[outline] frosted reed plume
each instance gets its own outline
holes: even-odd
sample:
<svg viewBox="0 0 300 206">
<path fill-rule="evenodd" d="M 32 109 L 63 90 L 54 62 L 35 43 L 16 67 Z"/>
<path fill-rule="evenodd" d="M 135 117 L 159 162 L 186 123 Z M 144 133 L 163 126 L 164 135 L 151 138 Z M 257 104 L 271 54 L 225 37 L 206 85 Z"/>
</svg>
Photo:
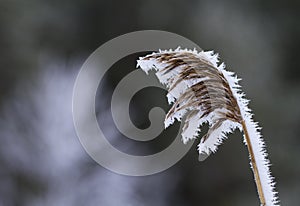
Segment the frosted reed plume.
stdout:
<svg viewBox="0 0 300 206">
<path fill-rule="evenodd" d="M 253 121 L 251 111 L 248 107 L 248 100 L 245 99 L 238 83 L 239 79 L 235 76 L 233 72 L 226 71 L 224 63 L 219 64 L 218 55 L 211 51 L 183 50 L 179 48 L 175 50 L 160 51 L 140 58 L 137 62 L 137 66 L 139 66 L 147 73 L 152 69 L 156 70 L 156 75 L 161 83 L 167 87 L 168 91 L 167 97 L 170 104 L 173 104 L 166 116 L 165 123 L 166 128 L 175 122 L 175 120 L 181 121 L 185 115 L 185 124 L 182 131 L 182 139 L 184 143 L 199 136 L 200 128 L 204 123 L 209 123 L 209 129 L 207 134 L 202 137 L 198 146 L 199 156 L 199 160 L 203 160 L 211 154 L 216 152 L 219 145 L 227 138 L 227 134 L 238 128 L 244 133 L 244 142 L 248 148 L 252 168 L 261 204 L 271 206 L 279 204 L 274 179 L 271 175 L 269 167 L 270 163 L 268 159 L 264 141 L 260 133 L 260 128 L 257 123 Z"/>
</svg>

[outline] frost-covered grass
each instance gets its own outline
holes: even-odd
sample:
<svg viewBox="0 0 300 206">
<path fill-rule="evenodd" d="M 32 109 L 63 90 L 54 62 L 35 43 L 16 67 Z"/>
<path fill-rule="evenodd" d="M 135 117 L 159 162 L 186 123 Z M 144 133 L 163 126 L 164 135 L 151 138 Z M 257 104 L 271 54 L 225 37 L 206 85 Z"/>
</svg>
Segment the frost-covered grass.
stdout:
<svg viewBox="0 0 300 206">
<path fill-rule="evenodd" d="M 279 204 L 279 200 L 275 188 L 275 183 L 269 168 L 270 162 L 267 158 L 267 154 L 264 142 L 258 124 L 252 120 L 252 113 L 248 106 L 248 101 L 240 89 L 239 80 L 234 73 L 225 70 L 225 63 L 219 64 L 218 55 L 211 51 L 183 50 L 179 48 L 175 50 L 166 50 L 153 53 L 139 59 L 137 65 L 147 73 L 152 69 L 156 70 L 156 75 L 161 83 L 167 87 L 168 91 L 167 97 L 169 102 L 172 106 L 167 115 L 165 121 L 165 127 L 171 126 L 176 120 L 181 121 L 185 115 L 186 117 L 182 133 L 182 139 L 184 143 L 191 139 L 197 138 L 202 124 L 209 123 L 209 128 L 208 133 L 202 137 L 198 146 L 199 155 L 199 159 L 203 160 L 211 154 L 216 152 L 219 145 L 227 138 L 227 134 L 232 132 L 237 128 L 244 132 L 244 141 L 248 148 L 251 165 L 256 183 L 261 205 L 273 206 Z"/>
</svg>

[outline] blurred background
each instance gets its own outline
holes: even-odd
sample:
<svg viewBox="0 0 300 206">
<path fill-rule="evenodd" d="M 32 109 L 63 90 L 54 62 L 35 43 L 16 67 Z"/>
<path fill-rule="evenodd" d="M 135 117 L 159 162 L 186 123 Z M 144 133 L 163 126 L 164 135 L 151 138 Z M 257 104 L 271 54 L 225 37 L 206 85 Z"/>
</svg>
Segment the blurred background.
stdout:
<svg viewBox="0 0 300 206">
<path fill-rule="evenodd" d="M 165 206 L 172 205 L 247 206 L 260 205 L 249 164 L 247 149 L 243 143 L 240 131 L 231 135 L 220 148 L 218 152 L 203 162 L 198 162 L 196 147 L 198 140 L 186 156 L 178 163 L 162 173 L 145 177 L 129 177 L 115 174 L 101 167 L 88 156 L 77 138 L 72 120 L 71 105 L 72 90 L 76 76 L 85 60 L 94 50 L 107 41 L 122 34 L 138 30 L 151 29 L 170 31 L 189 38 L 205 50 L 215 50 L 226 63 L 228 69 L 234 71 L 243 79 L 241 83 L 255 115 L 255 120 L 260 122 L 272 165 L 271 170 L 277 181 L 277 188 L 282 205 L 300 205 L 300 163 L 298 158 L 300 154 L 299 122 L 300 118 L 300 76 L 299 63 L 300 33 L 299 14 L 300 2 L 296 0 L 281 1 L 237 0 L 220 1 L 208 0 L 190 0 L 186 1 L 172 0 L 119 1 L 89 0 L 55 0 L 49 1 L 27 0 L 0 0 L 0 199 L 0 206 L 36 205 L 77 206 L 85 205 L 124 206 Z M 135 69 L 136 57 L 142 54 L 135 54 L 120 60 L 109 70 L 104 81 L 99 84 L 96 109 L 99 125 L 114 138 L 114 145 L 121 150 L 142 154 L 147 154 L 162 150 L 169 145 L 178 129 L 178 125 L 171 128 L 152 141 L 141 143 L 127 139 L 118 132 L 112 121 L 110 110 L 110 101 L 111 93 L 123 76 Z M 132 100 L 131 109 L 132 121 L 140 129 L 149 127 L 148 113 L 152 106 L 159 106 L 167 110 L 169 107 L 164 96 L 166 91 L 155 88 L 147 88 L 137 93 Z"/>
</svg>

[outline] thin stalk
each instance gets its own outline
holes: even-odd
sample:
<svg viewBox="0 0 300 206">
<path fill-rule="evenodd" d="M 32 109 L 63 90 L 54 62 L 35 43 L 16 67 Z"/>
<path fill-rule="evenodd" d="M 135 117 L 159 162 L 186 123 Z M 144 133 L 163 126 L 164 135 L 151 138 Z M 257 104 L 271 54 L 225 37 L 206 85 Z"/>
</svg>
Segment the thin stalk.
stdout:
<svg viewBox="0 0 300 206">
<path fill-rule="evenodd" d="M 258 170 L 254 154 L 252 146 L 249 135 L 244 119 L 241 124 L 242 124 L 243 129 L 245 136 L 246 141 L 248 150 L 250 155 L 251 165 L 252 163 L 252 168 L 254 175 L 257 188 L 261 204 L 261 206 L 265 206 L 266 204 L 264 195 L 262 187 L 261 181 Z"/>
</svg>

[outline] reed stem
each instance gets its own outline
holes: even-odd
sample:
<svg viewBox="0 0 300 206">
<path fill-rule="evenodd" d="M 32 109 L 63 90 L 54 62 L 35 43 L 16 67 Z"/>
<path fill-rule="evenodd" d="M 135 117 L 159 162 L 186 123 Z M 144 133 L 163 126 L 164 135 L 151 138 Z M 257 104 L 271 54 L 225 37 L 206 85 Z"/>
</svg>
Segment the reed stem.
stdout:
<svg viewBox="0 0 300 206">
<path fill-rule="evenodd" d="M 244 132 L 247 145 L 248 151 L 249 151 L 252 168 L 254 175 L 257 188 L 261 204 L 261 206 L 266 206 L 265 199 L 262 187 L 261 181 L 258 170 L 254 154 L 252 146 L 249 135 L 246 125 L 244 120 L 243 119 L 242 124 L 243 130 Z"/>
</svg>

